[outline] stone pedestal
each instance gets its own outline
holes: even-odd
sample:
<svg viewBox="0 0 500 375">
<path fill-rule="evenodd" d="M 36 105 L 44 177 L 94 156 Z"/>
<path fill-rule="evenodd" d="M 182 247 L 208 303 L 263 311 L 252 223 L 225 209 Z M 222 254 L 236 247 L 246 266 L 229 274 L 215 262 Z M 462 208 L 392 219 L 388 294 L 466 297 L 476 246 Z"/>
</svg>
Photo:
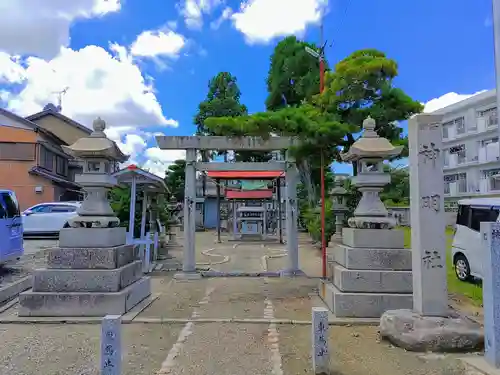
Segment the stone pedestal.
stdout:
<svg viewBox="0 0 500 375">
<path fill-rule="evenodd" d="M 48 250 L 47 268 L 34 270 L 32 290 L 20 294 L 19 299 L 20 307 L 18 316 L 91 316 L 120 315 L 125 313 L 151 294 L 150 278 L 142 275 L 142 261 L 137 260 L 134 245 L 125 245 L 126 228 L 69 228 L 61 230 L 60 247 Z M 84 238 L 93 243 L 91 247 L 87 246 L 83 247 Z M 91 239 L 101 238 L 100 244 Z"/>
<path fill-rule="evenodd" d="M 332 312 L 338 317 L 378 318 L 389 309 L 412 309 L 412 289 L 411 250 L 404 248 L 404 233 L 398 230 L 343 228 L 343 242 L 335 246 L 329 257 L 329 268 L 330 282 L 325 284 L 325 301 Z"/>
</svg>

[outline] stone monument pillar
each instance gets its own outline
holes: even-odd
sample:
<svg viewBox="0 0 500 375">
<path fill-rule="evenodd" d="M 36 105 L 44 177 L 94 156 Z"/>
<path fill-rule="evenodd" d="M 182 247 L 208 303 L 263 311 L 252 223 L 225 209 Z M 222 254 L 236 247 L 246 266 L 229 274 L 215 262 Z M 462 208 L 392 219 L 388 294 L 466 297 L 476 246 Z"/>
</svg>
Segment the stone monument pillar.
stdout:
<svg viewBox="0 0 500 375">
<path fill-rule="evenodd" d="M 133 245 L 126 245 L 126 228 L 118 226 L 120 222 L 111 208 L 107 198 L 108 191 L 117 184 L 112 175 L 112 165 L 117 162 L 124 162 L 129 158 L 122 153 L 114 142 L 108 139 L 104 133 L 105 122 L 99 118 L 92 123 L 94 130 L 90 136 L 80 139 L 70 146 L 63 146 L 65 152 L 84 162 L 83 174 L 76 177 L 76 181 L 86 190 L 87 196 L 73 218 L 69 220 L 70 227 L 60 230 L 59 247 L 49 250 L 46 269 L 34 270 L 32 290 L 21 294 L 19 298 L 20 307 L 19 316 L 99 316 L 123 314 L 151 294 L 150 277 L 143 277 L 141 260 L 137 260 Z"/>
<path fill-rule="evenodd" d="M 387 211 L 379 196 L 379 192 L 390 182 L 390 175 L 383 171 L 383 160 L 399 155 L 403 147 L 394 147 L 387 139 L 379 137 L 375 131 L 375 121 L 368 117 L 363 123 L 364 133 L 345 154 L 341 154 L 342 160 L 350 162 L 357 162 L 358 174 L 352 178 L 352 183 L 363 194 L 353 216 L 348 221 L 349 227 L 342 230 L 342 242 L 334 247 L 331 266 L 332 283 L 325 283 L 325 291 L 322 297 L 334 314 L 338 317 L 378 318 L 387 310 L 399 308 L 412 308 L 412 298 L 411 250 L 404 248 L 404 231 L 392 229 L 396 224 L 393 219 L 388 217 Z"/>
<path fill-rule="evenodd" d="M 185 187 L 184 210 L 183 218 L 184 236 L 183 264 L 181 273 L 174 274 L 174 278 L 179 279 L 197 279 L 202 278 L 200 274 L 196 272 L 196 254 L 195 243 L 196 221 L 196 172 L 195 165 L 197 154 L 196 149 L 186 149 Z"/>
<path fill-rule="evenodd" d="M 424 115 L 416 115 L 408 121 L 409 141 L 410 193 L 412 261 L 413 269 L 413 308 L 388 311 L 383 314 L 380 321 L 380 333 L 382 337 L 408 350 L 419 351 L 460 351 L 480 349 L 483 343 L 482 331 L 480 326 L 451 312 L 448 305 L 446 258 L 446 224 L 444 208 L 443 160 L 441 115 Z"/>
<path fill-rule="evenodd" d="M 290 155 L 290 151 L 286 151 L 286 157 L 287 165 L 285 177 L 286 201 L 286 244 L 288 255 L 288 269 L 284 270 L 284 274 L 296 274 L 300 273 L 299 265 L 298 242 L 298 216 L 297 193 L 297 185 L 299 177 L 295 159 Z"/>
</svg>

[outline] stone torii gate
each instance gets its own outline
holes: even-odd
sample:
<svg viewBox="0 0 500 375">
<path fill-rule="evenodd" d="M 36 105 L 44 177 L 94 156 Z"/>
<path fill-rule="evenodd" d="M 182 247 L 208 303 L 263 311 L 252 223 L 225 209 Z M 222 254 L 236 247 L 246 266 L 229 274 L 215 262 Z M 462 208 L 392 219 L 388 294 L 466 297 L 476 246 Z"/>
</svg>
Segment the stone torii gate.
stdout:
<svg viewBox="0 0 500 375">
<path fill-rule="evenodd" d="M 196 171 L 270 171 L 285 171 L 286 207 L 286 223 L 288 262 L 288 267 L 283 273 L 289 275 L 299 273 L 297 223 L 298 216 L 296 190 L 298 179 L 298 173 L 295 161 L 288 151 L 291 147 L 299 145 L 299 140 L 293 137 L 271 137 L 267 139 L 247 136 L 239 137 L 209 136 L 157 136 L 156 138 L 159 148 L 163 150 L 186 150 L 185 190 L 184 213 L 184 240 L 183 273 L 175 276 L 177 278 L 192 279 L 200 277 L 195 268 L 195 213 L 196 191 Z M 286 150 L 286 161 L 262 162 L 236 162 L 232 163 L 202 162 L 196 162 L 197 150 L 269 151 Z"/>
</svg>

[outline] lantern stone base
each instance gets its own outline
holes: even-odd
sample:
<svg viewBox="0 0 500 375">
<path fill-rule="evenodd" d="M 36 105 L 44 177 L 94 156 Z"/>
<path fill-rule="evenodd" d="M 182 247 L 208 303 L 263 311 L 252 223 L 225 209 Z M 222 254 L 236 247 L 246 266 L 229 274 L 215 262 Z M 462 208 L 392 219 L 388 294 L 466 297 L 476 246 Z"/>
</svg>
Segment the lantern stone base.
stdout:
<svg viewBox="0 0 500 375">
<path fill-rule="evenodd" d="M 343 237 L 343 243 L 335 246 L 329 256 L 328 271 L 329 280 L 323 280 L 325 293 L 322 297 L 336 317 L 379 318 L 386 310 L 401 309 L 411 309 L 413 305 L 412 289 L 411 250 L 403 248 L 404 242 L 402 231 L 375 229 L 344 228 Z"/>
<path fill-rule="evenodd" d="M 126 228 L 122 227 L 115 227 L 113 228 L 64 228 L 60 230 L 59 239 L 59 246 L 65 248 L 99 248 L 119 246 L 124 244 L 124 238 L 126 238 Z"/>
<path fill-rule="evenodd" d="M 151 294 L 151 284 L 149 278 L 142 275 L 142 261 L 136 259 L 136 253 L 134 245 L 124 245 L 125 239 L 125 228 L 68 228 L 65 232 L 62 244 L 74 243 L 81 247 L 60 247 L 49 249 L 47 259 L 47 268 L 34 270 L 33 287 L 31 291 L 21 293 L 19 297 L 19 316 L 104 316 L 108 314 L 124 314 Z M 119 243 L 118 246 L 102 246 L 84 247 L 82 239 L 86 234 L 88 243 L 94 243 L 96 238 L 104 238 L 109 234 L 112 240 L 103 243 Z M 118 236 L 120 232 L 122 236 L 120 241 Z"/>
<path fill-rule="evenodd" d="M 338 289 L 334 284 L 321 280 L 320 283 L 325 283 L 325 294 L 323 299 L 328 307 L 336 317 L 363 318 L 378 318 L 382 316 L 384 312 L 395 308 L 393 307 L 411 309 L 413 306 L 413 299 L 412 294 L 382 293 L 371 293 L 343 292 Z M 320 284 L 320 291 L 322 286 Z"/>
<path fill-rule="evenodd" d="M 149 277 L 142 277 L 142 278 L 118 292 L 30 292 L 21 293 L 19 297 L 19 316 L 54 317 L 99 317 L 107 315 L 123 315 L 151 294 L 151 282 Z"/>
<path fill-rule="evenodd" d="M 370 229 L 348 228 L 343 228 L 342 235 L 342 244 L 353 247 L 368 248 L 372 247 L 377 248 L 396 249 L 404 247 L 404 231 L 399 230 L 381 229 Z"/>
</svg>

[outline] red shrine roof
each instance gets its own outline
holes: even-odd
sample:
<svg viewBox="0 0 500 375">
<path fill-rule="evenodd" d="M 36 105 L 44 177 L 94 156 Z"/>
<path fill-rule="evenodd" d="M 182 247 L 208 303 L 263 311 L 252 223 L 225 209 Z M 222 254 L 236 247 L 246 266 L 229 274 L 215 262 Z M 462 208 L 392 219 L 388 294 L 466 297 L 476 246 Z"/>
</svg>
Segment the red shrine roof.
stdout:
<svg viewBox="0 0 500 375">
<path fill-rule="evenodd" d="M 218 179 L 272 179 L 280 177 L 285 175 L 285 172 L 279 171 L 208 171 L 207 174 L 208 177 Z"/>
<path fill-rule="evenodd" d="M 258 190 L 231 190 L 227 189 L 225 193 L 226 199 L 268 199 L 272 198 L 273 194 L 272 189 Z"/>
</svg>

